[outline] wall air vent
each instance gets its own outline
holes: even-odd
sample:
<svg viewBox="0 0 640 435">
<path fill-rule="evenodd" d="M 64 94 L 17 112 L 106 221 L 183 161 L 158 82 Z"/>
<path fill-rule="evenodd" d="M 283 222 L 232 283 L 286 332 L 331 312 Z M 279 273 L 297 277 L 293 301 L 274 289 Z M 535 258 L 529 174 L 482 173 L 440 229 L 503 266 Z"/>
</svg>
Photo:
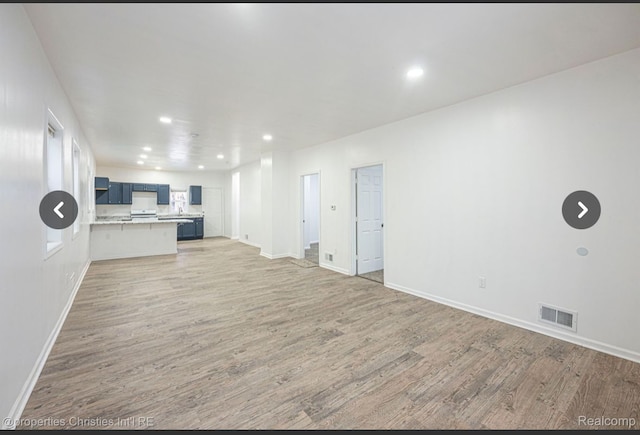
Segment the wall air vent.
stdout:
<svg viewBox="0 0 640 435">
<path fill-rule="evenodd" d="M 538 320 L 542 322 L 552 324 L 555 326 L 571 330 L 577 333 L 577 312 L 540 303 L 538 313 Z"/>
</svg>

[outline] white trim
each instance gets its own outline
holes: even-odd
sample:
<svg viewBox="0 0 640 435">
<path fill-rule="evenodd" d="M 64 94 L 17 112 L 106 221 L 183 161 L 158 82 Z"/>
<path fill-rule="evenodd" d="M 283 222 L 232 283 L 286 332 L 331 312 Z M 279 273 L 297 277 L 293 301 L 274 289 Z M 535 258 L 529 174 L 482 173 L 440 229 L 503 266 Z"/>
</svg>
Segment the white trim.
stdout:
<svg viewBox="0 0 640 435">
<path fill-rule="evenodd" d="M 435 302 L 498 321 L 568 342 L 635 362 L 640 363 L 640 353 L 586 338 L 577 336 L 575 334 L 553 329 L 534 323 L 514 318 L 501 314 L 453 301 L 430 294 L 417 291 L 394 283 L 386 282 L 384 286 L 393 289 Z"/>
<path fill-rule="evenodd" d="M 63 245 L 64 247 L 63 241 L 56 241 L 54 242 L 46 242 L 44 258 L 44 260 L 46 260 L 51 257 L 56 253 L 63 249 Z"/>
<path fill-rule="evenodd" d="M 229 240 L 238 240 L 239 242 L 239 236 L 234 236 L 230 237 L 227 237 L 231 239 Z"/>
<path fill-rule="evenodd" d="M 351 213 L 349 230 L 351 234 L 350 270 L 348 275 L 357 276 L 357 224 L 356 220 L 357 210 L 357 187 L 356 178 L 357 170 L 371 167 L 382 166 L 383 188 L 382 200 L 383 216 L 383 224 L 387 222 L 386 215 L 387 217 L 386 197 L 385 192 L 387 191 L 386 160 L 382 160 L 375 163 L 362 164 L 350 167 L 350 186 L 351 194 L 350 203 Z M 383 265 L 387 257 L 386 256 L 387 243 L 386 240 L 386 231 L 383 229 Z"/>
<path fill-rule="evenodd" d="M 261 251 L 260 254 L 262 256 L 269 259 L 279 259 L 284 258 L 293 257 L 293 255 L 288 253 L 286 254 L 277 254 L 275 255 L 269 254 L 263 251 Z"/>
<path fill-rule="evenodd" d="M 310 243 L 318 243 L 319 247 L 319 252 L 321 252 L 320 240 L 322 237 L 322 178 L 321 169 L 316 170 L 311 172 L 299 174 L 299 179 L 300 181 L 298 187 L 300 189 L 298 197 L 299 204 L 299 208 L 298 212 L 301 213 L 297 216 L 299 223 L 299 245 L 296 249 L 300 252 L 293 258 L 303 259 L 305 256 L 305 250 L 310 248 L 310 246 L 304 246 L 304 180 L 305 177 L 310 176 L 317 175 L 318 179 L 318 240 Z"/>
<path fill-rule="evenodd" d="M 3 418 L 1 430 L 15 429 L 15 423 L 19 420 L 44 366 L 60 332 L 74 301 L 78 291 L 91 263 L 89 259 L 82 271 L 56 324 L 50 334 L 36 362 L 19 395 L 6 418 Z"/>
<path fill-rule="evenodd" d="M 257 248 L 261 248 L 261 245 L 257 243 L 253 242 L 252 242 L 248 240 L 236 239 L 240 242 L 244 244 L 246 244 Z"/>
<path fill-rule="evenodd" d="M 81 228 L 80 219 L 81 221 L 80 194 L 81 189 L 80 184 L 80 172 L 81 150 L 75 138 L 72 138 L 71 157 L 71 163 L 72 169 L 71 173 L 72 183 L 71 190 L 78 207 L 78 214 L 75 221 L 71 224 L 72 232 L 72 241 L 77 238 L 81 231 Z M 76 192 L 76 183 L 79 189 Z M 76 150 L 77 152 L 77 162 L 76 159 Z"/>
<path fill-rule="evenodd" d="M 323 263 L 319 264 L 319 266 L 323 268 L 346 275 L 350 275 L 349 270 L 337 267 L 329 264 Z"/>
</svg>

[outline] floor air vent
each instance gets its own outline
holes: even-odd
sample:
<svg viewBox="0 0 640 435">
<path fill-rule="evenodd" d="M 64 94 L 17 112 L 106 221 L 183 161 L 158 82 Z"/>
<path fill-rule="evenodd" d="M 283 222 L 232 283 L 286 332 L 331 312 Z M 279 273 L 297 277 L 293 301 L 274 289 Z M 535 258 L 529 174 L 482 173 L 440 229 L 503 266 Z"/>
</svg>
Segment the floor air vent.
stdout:
<svg viewBox="0 0 640 435">
<path fill-rule="evenodd" d="M 555 307 L 545 304 L 539 304 L 539 320 L 542 322 L 549 323 L 562 328 L 571 330 L 575 332 L 577 331 L 577 312 Z"/>
</svg>

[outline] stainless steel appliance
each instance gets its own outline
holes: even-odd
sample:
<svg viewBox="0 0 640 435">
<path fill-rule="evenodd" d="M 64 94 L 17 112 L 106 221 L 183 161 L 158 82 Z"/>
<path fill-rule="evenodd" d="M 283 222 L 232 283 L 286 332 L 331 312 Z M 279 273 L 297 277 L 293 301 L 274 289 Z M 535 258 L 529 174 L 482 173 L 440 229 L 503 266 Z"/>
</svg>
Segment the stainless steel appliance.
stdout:
<svg viewBox="0 0 640 435">
<path fill-rule="evenodd" d="M 142 222 L 153 221 L 157 221 L 158 219 L 157 214 L 157 210 L 131 210 L 131 215 L 132 221 Z"/>
</svg>

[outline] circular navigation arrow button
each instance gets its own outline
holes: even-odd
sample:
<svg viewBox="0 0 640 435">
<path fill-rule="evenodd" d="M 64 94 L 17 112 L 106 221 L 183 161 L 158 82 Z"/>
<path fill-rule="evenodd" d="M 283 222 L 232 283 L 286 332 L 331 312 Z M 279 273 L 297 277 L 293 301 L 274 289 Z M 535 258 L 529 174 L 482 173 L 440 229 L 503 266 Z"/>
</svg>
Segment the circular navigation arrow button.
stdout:
<svg viewBox="0 0 640 435">
<path fill-rule="evenodd" d="M 39 210 L 40 216 L 43 222 L 49 227 L 55 229 L 63 229 L 69 227 L 76 220 L 78 213 L 78 204 L 72 195 L 64 191 L 53 191 L 44 196 L 40 203 Z"/>
<path fill-rule="evenodd" d="M 601 211 L 601 206 L 596 196 L 587 191 L 575 191 L 566 197 L 562 206 L 562 212 L 564 220 L 572 227 L 578 229 L 586 229 L 592 227 L 599 219 Z"/>
</svg>

